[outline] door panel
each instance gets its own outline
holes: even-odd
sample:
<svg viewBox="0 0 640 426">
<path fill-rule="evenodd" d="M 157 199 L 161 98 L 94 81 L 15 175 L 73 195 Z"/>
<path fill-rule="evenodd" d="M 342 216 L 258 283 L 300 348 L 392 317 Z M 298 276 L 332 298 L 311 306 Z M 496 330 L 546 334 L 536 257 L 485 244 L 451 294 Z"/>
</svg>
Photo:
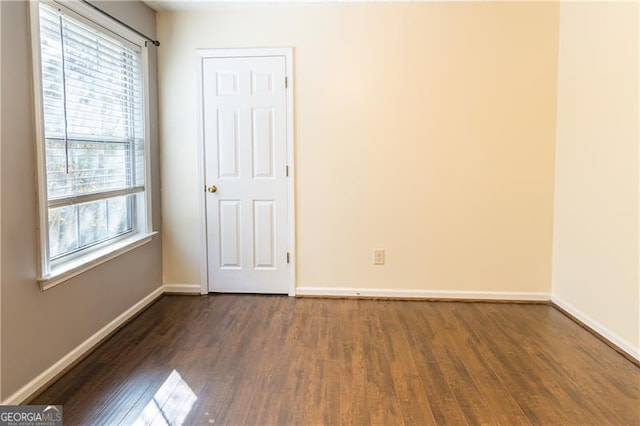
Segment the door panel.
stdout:
<svg viewBox="0 0 640 426">
<path fill-rule="evenodd" d="M 218 203 L 219 211 L 219 233 L 218 244 L 220 256 L 220 265 L 221 269 L 236 269 L 241 268 L 242 264 L 241 257 L 241 248 L 242 244 L 241 240 L 240 205 L 240 201 L 236 200 L 223 200 Z"/>
<path fill-rule="evenodd" d="M 253 137 L 253 154 L 252 152 L 253 174 L 253 178 L 274 178 L 273 172 L 274 170 L 274 136 L 273 132 L 274 128 L 274 110 L 270 108 L 268 109 L 255 109 L 252 111 Z"/>
<path fill-rule="evenodd" d="M 254 267 L 258 269 L 271 269 L 275 267 L 275 250 L 276 246 L 275 235 L 275 216 L 276 206 L 275 201 L 254 201 L 253 208 L 254 221 L 253 226 L 254 244 Z"/>
<path fill-rule="evenodd" d="M 205 179 L 208 186 L 215 185 L 218 191 L 206 194 L 208 266 L 209 292 L 228 292 L 288 293 L 287 236 L 287 211 L 288 189 L 286 171 L 287 156 L 285 70 L 285 56 L 264 56 L 262 57 L 204 58 L 202 87 L 203 129 L 205 148 Z"/>
<path fill-rule="evenodd" d="M 218 156 L 218 178 L 238 177 L 238 165 L 239 161 L 238 157 L 239 153 L 238 146 L 238 110 L 217 110 L 218 120 L 218 133 L 216 141 Z"/>
</svg>

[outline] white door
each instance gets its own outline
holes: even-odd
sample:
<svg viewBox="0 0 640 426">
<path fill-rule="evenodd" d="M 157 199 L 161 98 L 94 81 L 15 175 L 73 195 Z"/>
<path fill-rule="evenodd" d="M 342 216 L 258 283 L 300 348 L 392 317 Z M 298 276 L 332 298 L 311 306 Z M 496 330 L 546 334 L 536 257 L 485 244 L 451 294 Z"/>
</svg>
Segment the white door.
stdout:
<svg viewBox="0 0 640 426">
<path fill-rule="evenodd" d="M 289 289 L 288 221 L 287 104 L 285 81 L 286 67 L 286 56 L 263 56 L 259 57 L 206 57 L 202 59 L 202 120 L 204 141 L 208 272 L 208 290 L 214 292 L 288 293 Z"/>
</svg>

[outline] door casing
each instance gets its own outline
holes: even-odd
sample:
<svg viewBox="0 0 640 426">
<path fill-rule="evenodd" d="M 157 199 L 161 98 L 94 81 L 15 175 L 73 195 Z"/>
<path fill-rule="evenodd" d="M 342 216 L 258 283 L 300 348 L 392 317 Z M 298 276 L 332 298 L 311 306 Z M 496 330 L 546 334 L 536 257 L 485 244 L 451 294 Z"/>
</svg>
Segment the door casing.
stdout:
<svg viewBox="0 0 640 426">
<path fill-rule="evenodd" d="M 217 48 L 215 49 L 196 49 L 197 75 L 197 127 L 198 149 L 198 172 L 200 187 L 199 207 L 200 215 L 199 227 L 200 241 L 200 293 L 205 294 L 209 293 L 208 284 L 209 280 L 207 232 L 206 196 L 205 167 L 205 148 L 202 93 L 203 89 L 203 61 L 207 58 L 223 58 L 264 57 L 277 56 L 285 58 L 285 71 L 287 80 L 286 97 L 286 140 L 287 160 L 289 168 L 287 187 L 287 243 L 289 255 L 288 288 L 288 296 L 295 296 L 296 283 L 295 210 L 295 180 L 293 114 L 293 48 L 247 48 L 235 49 Z"/>
</svg>

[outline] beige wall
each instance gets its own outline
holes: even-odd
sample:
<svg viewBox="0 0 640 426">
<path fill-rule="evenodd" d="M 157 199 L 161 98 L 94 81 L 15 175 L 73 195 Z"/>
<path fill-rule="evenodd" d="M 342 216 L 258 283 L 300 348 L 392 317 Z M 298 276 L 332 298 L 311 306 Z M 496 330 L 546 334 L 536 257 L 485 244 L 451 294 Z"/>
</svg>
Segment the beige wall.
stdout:
<svg viewBox="0 0 640 426">
<path fill-rule="evenodd" d="M 164 283 L 200 283 L 199 200 L 202 185 L 197 176 L 195 49 L 227 47 L 294 47 L 298 286 L 310 286 L 549 293 L 555 122 L 558 10 L 557 4 L 465 3 L 222 5 L 207 13 L 160 13 L 157 26 L 163 45 L 159 51 L 164 235 Z M 373 248 L 386 248 L 386 266 L 373 267 Z"/>
<path fill-rule="evenodd" d="M 558 111 L 554 226 L 553 297 L 582 314 L 587 322 L 635 355 L 640 357 L 640 286 L 638 260 L 639 186 L 638 182 L 639 164 L 639 48 L 638 3 L 562 3 L 560 10 L 558 93 Z"/>
<path fill-rule="evenodd" d="M 1 94 L 2 112 L 1 180 L 2 206 L 2 269 L 1 273 L 2 293 L 2 331 L 2 394 L 0 400 L 4 400 L 156 288 L 161 285 L 161 245 L 159 236 L 152 243 L 130 252 L 43 293 L 36 282 L 38 265 L 37 200 L 34 189 L 36 169 L 34 131 L 31 55 L 28 2 L 16 2 L 2 2 Z M 121 2 L 123 3 L 102 5 L 151 35 L 155 32 L 154 13 L 141 3 Z M 160 211 L 157 137 L 153 135 L 154 230 L 160 228 Z M 154 118 L 157 114 L 155 108 L 151 112 Z"/>
</svg>

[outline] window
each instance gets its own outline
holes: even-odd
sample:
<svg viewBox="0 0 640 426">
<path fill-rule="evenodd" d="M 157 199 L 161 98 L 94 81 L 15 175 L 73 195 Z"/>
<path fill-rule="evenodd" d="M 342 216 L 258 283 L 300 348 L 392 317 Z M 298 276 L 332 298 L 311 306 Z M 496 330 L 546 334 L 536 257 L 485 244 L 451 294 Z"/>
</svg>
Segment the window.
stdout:
<svg viewBox="0 0 640 426">
<path fill-rule="evenodd" d="M 88 253 L 102 253 L 111 246 L 133 236 L 147 233 L 146 169 L 144 91 L 142 47 L 131 42 L 55 3 L 39 3 L 38 27 L 40 67 L 38 88 L 41 96 L 42 127 L 40 141 L 41 170 L 40 185 L 41 203 L 46 203 L 46 209 L 41 207 L 43 234 L 43 277 L 66 265 L 83 263 Z"/>
</svg>

